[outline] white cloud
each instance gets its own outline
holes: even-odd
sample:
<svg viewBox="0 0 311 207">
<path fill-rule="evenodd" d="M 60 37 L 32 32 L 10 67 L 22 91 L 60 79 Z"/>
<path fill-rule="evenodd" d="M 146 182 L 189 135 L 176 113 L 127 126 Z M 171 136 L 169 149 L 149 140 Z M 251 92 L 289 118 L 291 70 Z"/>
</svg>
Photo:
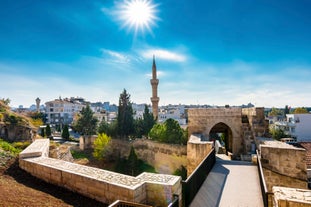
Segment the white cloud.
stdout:
<svg viewBox="0 0 311 207">
<path fill-rule="evenodd" d="M 105 49 L 101 49 L 101 51 L 102 51 L 104 55 L 108 55 L 109 57 L 110 60 L 111 58 L 114 62 L 123 63 L 129 63 L 130 61 L 130 57 L 122 53 L 111 50 Z"/>
<path fill-rule="evenodd" d="M 183 54 L 163 49 L 150 49 L 146 50 L 142 50 L 141 52 L 141 55 L 145 58 L 150 59 L 154 54 L 156 58 L 162 59 L 170 61 L 179 62 L 185 62 L 187 59 L 187 57 Z"/>
</svg>

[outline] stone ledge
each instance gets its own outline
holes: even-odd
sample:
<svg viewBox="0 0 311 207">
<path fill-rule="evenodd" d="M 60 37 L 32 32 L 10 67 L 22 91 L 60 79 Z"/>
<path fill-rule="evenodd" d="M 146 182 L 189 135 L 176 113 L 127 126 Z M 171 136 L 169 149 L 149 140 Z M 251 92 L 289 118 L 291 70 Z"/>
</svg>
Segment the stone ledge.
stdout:
<svg viewBox="0 0 311 207">
<path fill-rule="evenodd" d="M 49 146 L 50 140 L 48 139 L 37 139 L 30 145 L 19 154 L 19 158 L 22 159 L 34 157 L 39 157 L 43 156 L 44 157 L 48 157 L 49 153 Z"/>
<path fill-rule="evenodd" d="M 284 187 L 274 186 L 272 190 L 273 190 L 274 196 L 274 202 L 276 205 L 276 207 L 295 206 L 310 206 L 311 204 L 311 191 L 309 190 L 300 189 L 292 188 L 288 188 Z"/>
</svg>

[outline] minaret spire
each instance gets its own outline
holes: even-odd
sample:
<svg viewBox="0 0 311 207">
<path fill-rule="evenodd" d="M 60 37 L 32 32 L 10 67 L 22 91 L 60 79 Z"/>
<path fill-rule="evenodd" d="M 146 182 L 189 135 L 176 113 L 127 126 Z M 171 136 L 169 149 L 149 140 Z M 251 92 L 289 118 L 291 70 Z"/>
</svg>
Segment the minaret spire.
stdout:
<svg viewBox="0 0 311 207">
<path fill-rule="evenodd" d="M 153 55 L 152 73 L 152 79 L 150 81 L 152 88 L 152 95 L 151 99 L 152 105 L 152 109 L 154 118 L 157 119 L 158 117 L 158 107 L 159 97 L 157 95 L 157 89 L 159 81 L 157 78 L 156 64 L 155 61 L 155 55 Z"/>
</svg>

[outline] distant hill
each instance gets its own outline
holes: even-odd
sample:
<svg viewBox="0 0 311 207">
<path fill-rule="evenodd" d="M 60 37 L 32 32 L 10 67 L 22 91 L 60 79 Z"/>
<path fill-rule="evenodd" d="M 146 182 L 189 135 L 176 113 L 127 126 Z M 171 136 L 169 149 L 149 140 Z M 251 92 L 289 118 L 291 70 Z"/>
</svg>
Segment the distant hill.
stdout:
<svg viewBox="0 0 311 207">
<path fill-rule="evenodd" d="M 30 141 L 36 136 L 37 132 L 37 130 L 35 126 L 31 123 L 31 119 L 30 118 L 23 115 L 21 115 L 12 111 L 11 110 L 9 106 L 5 104 L 3 100 L 0 100 L 0 138 L 4 139 L 5 140 L 13 142 L 14 141 Z"/>
</svg>

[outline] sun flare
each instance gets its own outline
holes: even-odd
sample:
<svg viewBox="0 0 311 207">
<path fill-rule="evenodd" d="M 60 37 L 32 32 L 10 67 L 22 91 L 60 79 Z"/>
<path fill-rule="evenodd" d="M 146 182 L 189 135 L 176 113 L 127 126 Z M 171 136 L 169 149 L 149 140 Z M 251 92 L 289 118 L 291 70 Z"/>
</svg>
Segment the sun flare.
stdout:
<svg viewBox="0 0 311 207">
<path fill-rule="evenodd" d="M 122 22 L 122 28 L 126 27 L 130 30 L 134 30 L 136 35 L 139 31 L 140 31 L 144 33 L 145 29 L 152 33 L 151 27 L 155 25 L 156 25 L 156 21 L 160 19 L 156 16 L 157 11 L 156 8 L 159 5 L 153 4 L 151 0 L 126 0 L 125 2 L 121 3 L 119 3 L 118 8 L 118 17 Z"/>
</svg>

